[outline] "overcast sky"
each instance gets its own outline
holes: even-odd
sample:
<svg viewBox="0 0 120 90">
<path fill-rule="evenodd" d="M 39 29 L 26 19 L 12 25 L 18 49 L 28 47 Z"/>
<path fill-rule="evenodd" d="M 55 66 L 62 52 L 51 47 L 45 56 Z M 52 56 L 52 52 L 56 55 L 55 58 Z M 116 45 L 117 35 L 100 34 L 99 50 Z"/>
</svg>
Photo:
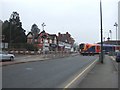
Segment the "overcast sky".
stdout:
<svg viewBox="0 0 120 90">
<path fill-rule="evenodd" d="M 0 18 L 2 21 L 9 20 L 10 16 L 11 15 L 13 11 L 17 11 L 19 13 L 23 28 L 27 31 L 25 32 L 28 33 L 31 29 L 31 27 L 34 23 L 38 25 L 42 32 L 42 28 L 41 24 L 44 22 L 46 24 L 45 31 L 52 34 L 58 34 L 58 32 L 64 33 L 69 32 L 78 44 L 83 42 L 86 43 L 95 43 L 99 41 L 100 41 L 100 5 L 99 0 L 1 0 L 0 3 L 0 9 L 2 14 L 0 14 Z M 113 26 L 115 22 L 118 22 L 118 1 L 120 0 L 102 0 L 103 18 L 103 31 L 104 37 L 108 38 L 108 34 L 109 30 L 112 30 L 112 39 L 116 40 L 115 39 L 116 35 L 115 27 Z"/>
</svg>

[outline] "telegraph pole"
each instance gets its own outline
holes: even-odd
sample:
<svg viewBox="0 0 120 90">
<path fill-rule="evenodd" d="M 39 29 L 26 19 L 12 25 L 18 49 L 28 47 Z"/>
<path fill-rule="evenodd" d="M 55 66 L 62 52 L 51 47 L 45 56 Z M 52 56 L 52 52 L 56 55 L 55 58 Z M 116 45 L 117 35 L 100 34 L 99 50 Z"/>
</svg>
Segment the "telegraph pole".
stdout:
<svg viewBox="0 0 120 90">
<path fill-rule="evenodd" d="M 103 63 L 103 35 L 102 22 L 102 7 L 101 0 L 100 1 L 100 18 L 101 30 L 101 56 L 100 54 L 101 63 Z"/>
</svg>

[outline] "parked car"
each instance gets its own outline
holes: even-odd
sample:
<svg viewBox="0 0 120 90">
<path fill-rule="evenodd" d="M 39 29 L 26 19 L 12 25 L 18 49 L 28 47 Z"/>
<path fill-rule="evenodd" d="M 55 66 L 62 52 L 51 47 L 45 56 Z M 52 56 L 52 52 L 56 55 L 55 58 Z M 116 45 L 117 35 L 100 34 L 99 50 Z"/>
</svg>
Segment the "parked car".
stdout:
<svg viewBox="0 0 120 90">
<path fill-rule="evenodd" d="M 116 56 L 116 62 L 120 62 L 120 52 L 118 52 Z"/>
<path fill-rule="evenodd" d="M 4 51 L 0 51 L 0 61 L 9 60 L 11 61 L 15 59 L 13 58 L 16 57 L 12 54 L 10 54 Z"/>
</svg>

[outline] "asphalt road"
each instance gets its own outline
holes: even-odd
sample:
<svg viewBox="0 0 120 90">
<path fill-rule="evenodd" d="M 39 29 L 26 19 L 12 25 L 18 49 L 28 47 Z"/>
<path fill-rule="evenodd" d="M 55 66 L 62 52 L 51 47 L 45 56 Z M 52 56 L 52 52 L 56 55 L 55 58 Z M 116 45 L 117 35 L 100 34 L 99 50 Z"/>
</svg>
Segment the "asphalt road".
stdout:
<svg viewBox="0 0 120 90">
<path fill-rule="evenodd" d="M 78 56 L 62 58 L 58 59 L 42 61 L 34 62 L 30 62 L 21 64 L 17 64 L 8 66 L 4 66 L 2 69 L 2 87 L 5 88 L 55 88 L 60 87 L 64 88 L 65 84 L 67 84 L 67 80 L 68 80 L 80 71 L 82 68 L 91 63 L 98 57 L 96 56 L 82 56 L 78 55 Z"/>
</svg>

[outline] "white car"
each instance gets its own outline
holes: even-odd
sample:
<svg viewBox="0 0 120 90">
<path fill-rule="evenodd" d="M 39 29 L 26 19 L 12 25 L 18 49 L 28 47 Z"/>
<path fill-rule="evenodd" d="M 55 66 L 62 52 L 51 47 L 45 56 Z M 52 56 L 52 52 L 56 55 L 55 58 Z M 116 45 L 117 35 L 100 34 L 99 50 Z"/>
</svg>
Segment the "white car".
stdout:
<svg viewBox="0 0 120 90">
<path fill-rule="evenodd" d="M 12 54 L 8 54 L 7 52 L 1 51 L 0 52 L 0 61 L 6 60 L 10 60 L 10 61 L 14 60 L 14 57 L 16 57 Z"/>
</svg>

